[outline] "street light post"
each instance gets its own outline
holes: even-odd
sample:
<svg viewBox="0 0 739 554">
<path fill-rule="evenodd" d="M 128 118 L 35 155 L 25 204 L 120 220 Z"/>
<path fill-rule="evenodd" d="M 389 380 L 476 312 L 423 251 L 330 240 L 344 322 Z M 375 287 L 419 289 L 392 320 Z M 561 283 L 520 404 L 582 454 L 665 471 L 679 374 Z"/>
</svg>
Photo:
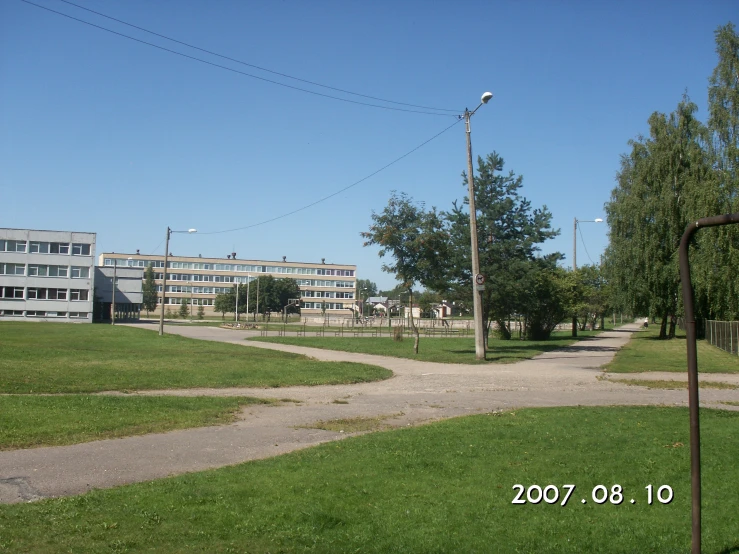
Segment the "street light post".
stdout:
<svg viewBox="0 0 739 554">
<path fill-rule="evenodd" d="M 236 277 L 236 289 L 235 316 L 235 320 L 238 325 L 239 320 L 238 317 L 238 300 L 239 302 L 238 293 L 238 288 L 239 286 L 238 277 Z M 248 321 L 248 316 L 247 319 Z"/>
<path fill-rule="evenodd" d="M 578 223 L 588 222 L 599 223 L 603 222 L 603 218 L 597 218 L 593 220 L 578 220 L 575 216 L 574 220 L 573 231 L 573 271 L 576 272 L 577 270 L 576 250 L 577 244 L 577 229 Z M 572 320 L 572 337 L 577 337 L 577 315 L 573 313 Z"/>
<path fill-rule="evenodd" d="M 470 118 L 483 104 L 487 104 L 493 96 L 491 92 L 486 92 L 482 95 L 480 104 L 471 112 L 466 109 L 464 115 L 466 129 L 468 177 L 470 220 L 472 275 L 473 309 L 475 328 L 475 352 L 477 360 L 484 360 L 486 355 L 485 351 L 483 323 L 482 318 L 482 291 L 478 291 L 476 279 L 480 272 L 476 216 L 471 139 Z"/>
<path fill-rule="evenodd" d="M 162 291 L 159 330 L 159 335 L 163 337 L 164 331 L 164 317 L 166 294 L 167 267 L 169 251 L 169 240 L 172 233 L 196 233 L 197 229 L 189 229 L 186 231 L 174 231 L 167 227 L 165 246 L 165 251 L 162 286 Z"/>
<path fill-rule="evenodd" d="M 112 286 L 112 294 L 111 317 L 111 325 L 115 325 L 115 305 L 116 283 L 116 279 L 117 259 L 113 259 L 114 268 Z"/>
</svg>

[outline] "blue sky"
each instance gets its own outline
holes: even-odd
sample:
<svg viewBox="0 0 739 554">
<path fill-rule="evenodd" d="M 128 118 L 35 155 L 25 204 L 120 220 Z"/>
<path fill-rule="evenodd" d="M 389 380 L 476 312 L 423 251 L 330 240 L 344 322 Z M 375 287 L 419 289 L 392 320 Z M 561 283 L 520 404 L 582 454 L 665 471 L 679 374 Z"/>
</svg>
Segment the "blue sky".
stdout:
<svg viewBox="0 0 739 554">
<path fill-rule="evenodd" d="M 223 256 L 235 250 L 239 258 L 350 263 L 358 265 L 358 275 L 389 289 L 394 277 L 383 272 L 376 248 L 364 248 L 359 233 L 370 226 L 372 210 L 382 211 L 392 190 L 403 191 L 429 206 L 447 209 L 466 193 L 460 176 L 466 165 L 464 126 L 460 122 L 423 147 L 382 172 L 324 202 L 268 224 L 255 225 L 293 211 L 351 185 L 403 155 L 455 122 L 454 117 L 378 109 L 303 93 L 158 50 L 16 0 L 0 1 L 0 227 L 55 229 L 98 232 L 98 251 L 163 253 L 165 229 L 198 228 L 197 235 L 174 235 L 170 250 L 177 255 Z M 646 120 L 653 111 L 672 112 L 686 90 L 707 119 L 707 81 L 716 63 L 713 34 L 717 26 L 739 20 L 736 0 L 651 2 L 417 2 L 278 1 L 252 2 L 189 0 L 76 0 L 82 6 L 199 47 L 278 72 L 346 90 L 405 103 L 462 111 L 477 106 L 481 93 L 490 90 L 495 96 L 472 120 L 473 156 L 499 151 L 508 169 L 524 176 L 523 194 L 536 206 L 547 205 L 562 235 L 543 246 L 545 252 L 561 251 L 571 266 L 573 220 L 602 218 L 627 141 L 648 130 Z M 178 45 L 56 0 L 31 0 L 40 5 L 155 44 L 268 79 L 358 101 L 375 102 L 283 78 Z M 608 242 L 606 224 L 587 223 L 577 247 L 578 266 L 598 259 Z"/>
</svg>

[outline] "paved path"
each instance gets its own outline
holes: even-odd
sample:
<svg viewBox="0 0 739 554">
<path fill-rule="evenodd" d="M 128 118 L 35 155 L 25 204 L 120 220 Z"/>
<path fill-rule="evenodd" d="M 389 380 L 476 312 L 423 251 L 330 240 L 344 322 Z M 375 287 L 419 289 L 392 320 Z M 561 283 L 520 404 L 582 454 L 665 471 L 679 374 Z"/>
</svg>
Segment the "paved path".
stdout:
<svg viewBox="0 0 739 554">
<path fill-rule="evenodd" d="M 626 343 L 638 325 L 627 326 L 526 361 L 508 365 L 479 365 L 445 364 L 283 345 L 243 341 L 251 332 L 226 330 L 212 327 L 167 326 L 166 332 L 197 338 L 305 354 L 321 360 L 356 361 L 385 367 L 394 371 L 394 378 L 374 383 L 312 387 L 205 389 L 147 391 L 136 394 L 159 395 L 240 395 L 298 400 L 274 406 L 248 406 L 238 422 L 225 426 L 192 429 L 66 446 L 0 452 L 0 503 L 22 502 L 41 498 L 78 494 L 94 488 L 110 487 L 218 467 L 271 456 L 345 437 L 345 434 L 301 427 L 318 421 L 361 416 L 387 416 L 386 423 L 396 426 L 414 425 L 443 418 L 523 407 L 585 405 L 687 405 L 687 391 L 634 387 L 603 379 L 600 367 L 611 360 L 616 351 Z M 739 390 L 701 390 L 702 405 L 727 408 L 720 401 L 739 401 Z M 156 326 L 142 324 L 138 326 L 156 330 Z"/>
</svg>

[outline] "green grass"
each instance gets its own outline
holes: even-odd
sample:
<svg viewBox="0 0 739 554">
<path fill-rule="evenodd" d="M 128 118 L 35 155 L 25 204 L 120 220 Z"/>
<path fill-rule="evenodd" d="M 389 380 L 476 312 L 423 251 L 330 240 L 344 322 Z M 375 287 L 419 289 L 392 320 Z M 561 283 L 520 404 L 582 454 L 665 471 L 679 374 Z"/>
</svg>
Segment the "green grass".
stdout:
<svg viewBox="0 0 739 554">
<path fill-rule="evenodd" d="M 117 391 L 204 387 L 269 387 L 353 383 L 386 379 L 392 375 L 391 371 L 375 366 L 346 362 L 322 362 L 298 355 L 217 342 L 196 340 L 174 335 L 159 336 L 150 330 L 108 325 L 66 325 L 55 323 L 0 323 L 0 393 L 81 393 L 113 390 Z"/>
<path fill-rule="evenodd" d="M 85 494 L 78 497 L 0 507 L 0 549 L 15 552 L 158 552 L 319 553 L 594 552 L 690 552 L 690 491 L 688 411 L 680 408 L 536 408 L 450 420 L 422 427 L 369 434 L 273 458 L 217 470 Z M 703 479 L 703 552 L 726 553 L 739 550 L 739 496 L 734 485 L 739 481 L 738 413 L 703 409 L 702 413 Z M 544 486 L 574 484 L 577 488 L 567 504 L 512 505 L 515 484 Z M 624 503 L 596 505 L 590 498 L 594 486 L 623 487 Z M 646 505 L 646 485 L 673 487 L 672 503 Z"/>
<path fill-rule="evenodd" d="M 613 361 L 604 366 L 607 371 L 615 373 L 632 373 L 654 371 L 687 373 L 687 350 L 685 333 L 678 331 L 676 338 L 669 340 L 662 340 L 658 339 L 659 331 L 659 326 L 652 326 L 648 329 L 634 333 L 629 343 L 617 353 Z M 712 346 L 703 340 L 698 340 L 697 345 L 698 373 L 739 373 L 739 358 Z"/>
<path fill-rule="evenodd" d="M 672 390 L 681 389 L 688 389 L 688 382 L 672 380 L 652 380 L 630 379 L 609 379 L 610 382 L 626 384 L 632 386 L 641 386 L 652 389 L 668 389 Z M 739 386 L 728 383 L 709 381 L 699 381 L 699 388 L 704 389 L 715 389 L 734 390 L 739 389 Z"/>
<path fill-rule="evenodd" d="M 264 400 L 242 397 L 127 397 L 76 395 L 52 396 L 21 395 L 17 396 L 0 396 L 0 411 L 2 418 L 0 429 L 0 450 L 16 449 L 43 446 L 58 446 L 118 437 L 164 432 L 178 429 L 226 424 L 234 421 L 240 408 L 246 404 L 269 403 Z"/>
<path fill-rule="evenodd" d="M 425 337 L 421 334 L 418 356 L 413 353 L 413 337 L 405 337 L 402 342 L 395 342 L 389 337 L 337 337 L 333 336 L 315 337 L 309 333 L 304 337 L 254 337 L 247 340 L 302 346 L 358 353 L 372 354 L 444 363 L 512 363 L 531 358 L 539 354 L 568 346 L 579 340 L 585 340 L 601 331 L 580 331 L 578 339 L 573 339 L 568 332 L 555 333 L 548 341 L 531 341 L 490 339 L 486 362 L 481 362 L 475 359 L 474 337 Z"/>
</svg>

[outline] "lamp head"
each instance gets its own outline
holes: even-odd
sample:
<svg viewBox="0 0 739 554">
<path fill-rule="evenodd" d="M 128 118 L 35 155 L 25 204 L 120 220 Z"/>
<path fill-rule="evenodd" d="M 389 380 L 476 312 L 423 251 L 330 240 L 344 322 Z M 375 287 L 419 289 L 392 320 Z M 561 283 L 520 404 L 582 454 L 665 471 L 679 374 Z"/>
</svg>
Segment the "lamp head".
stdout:
<svg viewBox="0 0 739 554">
<path fill-rule="evenodd" d="M 597 223 L 603 222 L 603 219 L 601 218 L 596 218 L 594 221 Z"/>
<path fill-rule="evenodd" d="M 490 92 L 486 92 L 482 95 L 481 99 L 481 103 L 486 104 L 490 101 L 489 100 L 493 98 L 493 94 Z"/>
<path fill-rule="evenodd" d="M 187 230 L 188 233 L 196 233 L 197 231 L 197 229 L 192 228 Z"/>
</svg>

